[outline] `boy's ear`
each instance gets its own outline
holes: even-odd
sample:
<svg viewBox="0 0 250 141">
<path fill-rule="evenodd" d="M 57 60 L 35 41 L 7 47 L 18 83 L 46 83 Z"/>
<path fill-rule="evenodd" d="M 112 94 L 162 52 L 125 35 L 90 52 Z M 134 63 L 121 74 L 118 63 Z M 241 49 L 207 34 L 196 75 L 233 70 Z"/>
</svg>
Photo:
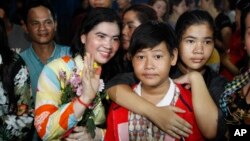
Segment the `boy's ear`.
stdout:
<svg viewBox="0 0 250 141">
<path fill-rule="evenodd" d="M 173 54 L 171 56 L 171 66 L 175 66 L 177 62 L 178 58 L 178 51 L 176 47 L 173 51 Z"/>
</svg>

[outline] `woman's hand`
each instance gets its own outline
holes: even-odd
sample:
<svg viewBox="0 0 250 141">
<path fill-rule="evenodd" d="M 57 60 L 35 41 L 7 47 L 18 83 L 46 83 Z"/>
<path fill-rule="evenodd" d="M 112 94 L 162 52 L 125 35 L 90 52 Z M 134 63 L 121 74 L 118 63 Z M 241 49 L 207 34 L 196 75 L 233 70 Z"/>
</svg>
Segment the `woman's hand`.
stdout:
<svg viewBox="0 0 250 141">
<path fill-rule="evenodd" d="M 101 67 L 99 67 L 96 69 L 94 69 L 94 60 L 92 56 L 88 53 L 87 52 L 85 57 L 84 55 L 84 66 L 82 78 L 83 94 L 79 97 L 82 97 L 82 100 L 88 103 L 90 103 L 95 97 L 99 87 L 99 84 L 101 72 Z M 84 99 L 86 100 L 83 100 Z"/>
<path fill-rule="evenodd" d="M 101 130 L 103 129 L 100 128 L 96 128 L 95 133 L 96 131 L 96 135 L 94 139 L 91 137 L 90 133 L 88 133 L 86 128 L 82 126 L 76 126 L 71 134 L 66 138 L 65 137 L 65 141 L 101 141 L 99 140 L 103 139 L 104 136 Z"/>
<path fill-rule="evenodd" d="M 154 113 L 153 113 L 147 116 L 155 123 L 155 124 L 169 135 L 175 138 L 181 139 L 181 136 L 188 137 L 190 133 L 191 135 L 192 133 L 192 126 L 186 121 L 182 118 L 177 115 L 176 113 L 185 113 L 185 111 L 177 107 L 171 106 L 167 106 L 163 107 L 155 107 Z M 156 115 L 158 116 L 155 116 Z"/>
<path fill-rule="evenodd" d="M 91 141 L 94 139 L 92 139 L 90 134 L 88 133 L 86 128 L 82 126 L 76 126 L 71 134 L 66 138 L 65 137 L 65 141 Z"/>
</svg>

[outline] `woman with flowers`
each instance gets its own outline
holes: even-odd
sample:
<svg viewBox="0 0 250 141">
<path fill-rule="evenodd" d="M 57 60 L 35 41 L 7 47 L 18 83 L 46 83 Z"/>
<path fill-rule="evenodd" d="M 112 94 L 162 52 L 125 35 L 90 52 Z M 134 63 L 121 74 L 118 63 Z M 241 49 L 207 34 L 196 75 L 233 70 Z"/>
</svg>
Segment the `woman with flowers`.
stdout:
<svg viewBox="0 0 250 141">
<path fill-rule="evenodd" d="M 98 93 L 102 90 L 103 85 L 100 77 L 105 81 L 117 73 L 120 68 L 117 68 L 114 62 L 116 59 L 116 53 L 119 49 L 120 40 L 121 22 L 119 17 L 114 10 L 107 8 L 95 8 L 89 13 L 82 23 L 79 32 L 76 36 L 74 44 L 71 49 L 72 53 L 72 57 L 66 56 L 53 61 L 45 66 L 39 78 L 37 92 L 35 108 L 35 126 L 40 137 L 44 140 L 55 140 L 59 139 L 72 140 L 99 140 L 103 138 L 105 131 L 100 128 L 95 127 L 104 123 L 105 123 L 105 116 L 104 107 L 101 99 L 106 96 L 102 93 Z"/>
<path fill-rule="evenodd" d="M 0 141 L 9 141 L 28 140 L 28 134 L 31 130 L 33 123 L 33 114 L 31 94 L 29 75 L 25 64 L 21 57 L 16 53 L 10 50 L 8 43 L 7 35 L 4 22 L 0 17 Z"/>
</svg>

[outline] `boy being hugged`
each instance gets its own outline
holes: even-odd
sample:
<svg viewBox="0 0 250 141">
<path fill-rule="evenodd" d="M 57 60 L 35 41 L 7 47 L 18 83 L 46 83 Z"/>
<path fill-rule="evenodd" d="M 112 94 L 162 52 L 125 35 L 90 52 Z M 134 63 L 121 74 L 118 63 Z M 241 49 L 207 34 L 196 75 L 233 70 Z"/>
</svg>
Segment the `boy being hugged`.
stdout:
<svg viewBox="0 0 250 141">
<path fill-rule="evenodd" d="M 178 115 L 187 120 L 192 126 L 193 133 L 186 137 L 181 137 L 191 141 L 198 140 L 200 141 L 205 140 L 199 127 L 203 127 L 200 122 L 196 122 L 196 119 L 202 118 L 199 114 L 196 115 L 193 107 L 193 103 L 198 100 L 195 95 L 201 92 L 208 95 L 209 94 L 201 74 L 197 72 L 192 72 L 179 79 L 179 82 L 189 83 L 192 88 L 192 94 L 188 89 L 183 88 L 181 84 L 176 84 L 169 76 L 170 68 L 176 64 L 178 56 L 176 37 L 173 30 L 169 24 L 153 21 L 141 25 L 136 29 L 132 37 L 131 43 L 128 51 L 131 57 L 132 63 L 136 77 L 141 81 L 137 84 L 133 85 L 132 88 L 137 94 L 155 105 L 160 107 L 170 105 L 182 108 L 182 109 L 186 111 Z M 112 103 L 109 112 L 107 122 L 107 130 L 105 140 L 119 141 L 140 140 L 156 140 L 161 141 L 166 140 L 170 141 L 171 140 L 175 141 L 176 139 L 171 137 L 164 132 L 153 123 L 145 117 L 130 111 L 125 108 L 120 106 L 116 103 Z M 217 125 L 216 122 L 211 123 L 215 130 Z M 213 108 L 216 104 L 211 103 Z"/>
</svg>

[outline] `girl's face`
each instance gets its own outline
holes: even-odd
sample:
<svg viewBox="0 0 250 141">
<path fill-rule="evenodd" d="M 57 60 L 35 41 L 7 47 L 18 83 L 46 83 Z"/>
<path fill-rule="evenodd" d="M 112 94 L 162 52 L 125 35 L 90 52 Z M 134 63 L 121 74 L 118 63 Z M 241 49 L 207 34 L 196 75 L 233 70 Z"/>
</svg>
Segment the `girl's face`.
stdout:
<svg viewBox="0 0 250 141">
<path fill-rule="evenodd" d="M 122 41 L 123 47 L 126 51 L 129 48 L 131 37 L 134 31 L 141 23 L 138 18 L 137 15 L 137 13 L 133 11 L 129 11 L 125 13 L 123 17 L 123 22 L 122 37 Z"/>
<path fill-rule="evenodd" d="M 245 20 L 246 24 L 245 40 L 245 46 L 249 57 L 250 55 L 250 14 L 249 12 Z"/>
<path fill-rule="evenodd" d="M 89 33 L 85 34 L 82 35 L 81 38 L 82 43 L 85 44 L 86 51 L 91 54 L 96 62 L 100 64 L 104 64 L 106 63 L 114 56 L 117 51 L 119 47 L 120 42 L 119 40 L 120 30 L 118 24 L 114 22 L 101 22 L 92 29 Z"/>
<path fill-rule="evenodd" d="M 137 52 L 132 58 L 132 62 L 134 70 L 135 73 L 137 77 L 142 83 L 145 86 L 151 87 L 158 86 L 168 81 L 169 73 L 171 66 L 175 65 L 178 57 L 178 51 L 174 49 L 174 54 L 172 57 L 166 47 L 167 46 L 165 42 L 161 42 L 161 43 L 153 48 L 146 48 L 142 50 Z"/>
<path fill-rule="evenodd" d="M 158 0 L 152 5 L 154 6 L 152 6 L 155 11 L 156 11 L 158 18 L 163 18 L 164 14 L 165 14 L 167 9 L 167 5 L 166 2 L 165 2 L 162 0 Z"/>
<path fill-rule="evenodd" d="M 187 30 L 183 33 L 182 38 L 179 45 L 179 56 L 183 64 L 181 65 L 186 66 L 186 69 L 190 71 L 192 70 L 201 71 L 203 70 L 206 63 L 211 55 L 214 48 L 213 32 L 209 26 L 208 24 L 194 24 L 196 25 L 192 25 L 186 29 Z"/>
</svg>

